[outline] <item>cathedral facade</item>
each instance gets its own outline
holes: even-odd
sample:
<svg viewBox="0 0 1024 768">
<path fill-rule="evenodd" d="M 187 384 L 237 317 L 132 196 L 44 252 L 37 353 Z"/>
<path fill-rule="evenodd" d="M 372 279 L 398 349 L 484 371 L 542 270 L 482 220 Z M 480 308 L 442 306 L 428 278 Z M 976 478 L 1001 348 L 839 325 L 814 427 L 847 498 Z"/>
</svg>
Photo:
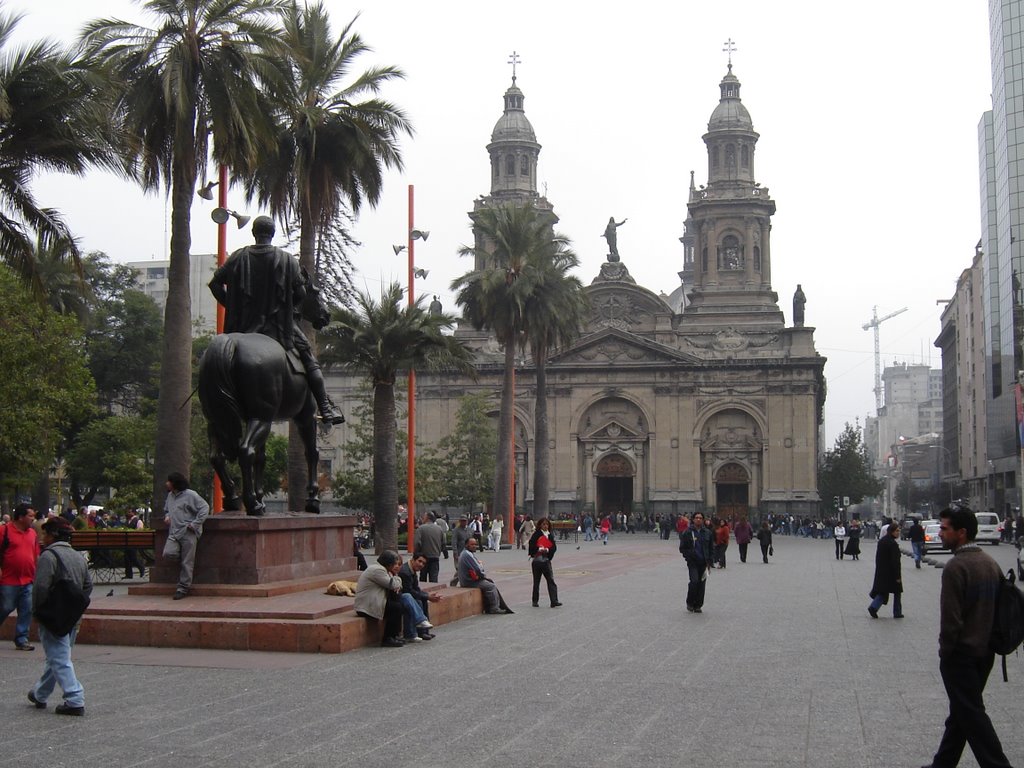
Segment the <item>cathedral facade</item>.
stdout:
<svg viewBox="0 0 1024 768">
<path fill-rule="evenodd" d="M 703 139 L 708 150 L 707 185 L 696 187 L 691 176 L 680 287 L 669 297 L 636 284 L 614 246 L 614 221 L 610 223 L 609 256 L 587 287 L 592 311 L 577 342 L 553 354 L 547 367 L 550 441 L 550 515 L 627 511 L 655 515 L 714 511 L 717 515 L 817 514 L 817 470 L 819 431 L 825 397 L 824 360 L 814 349 L 813 328 L 803 326 L 802 300 L 794 303 L 794 326 L 787 327 L 771 284 L 771 218 L 776 207 L 767 189 L 755 181 L 755 151 L 758 135 L 740 98 L 740 85 L 730 66 Z M 537 163 L 541 147 L 523 108 L 524 95 L 513 80 L 489 144 L 491 193 L 476 200 L 471 218 L 483 207 L 504 202 L 528 203 L 554 214 L 553 206 L 537 192 Z M 417 376 L 417 435 L 424 444 L 434 443 L 452 431 L 461 395 L 477 391 L 493 393 L 496 414 L 503 371 L 503 352 L 492 337 L 462 324 L 456 334 L 475 350 L 479 371 L 478 380 L 422 373 Z M 532 513 L 534 370 L 528 357 L 517 366 L 515 402 L 515 496 L 517 506 Z"/>
</svg>

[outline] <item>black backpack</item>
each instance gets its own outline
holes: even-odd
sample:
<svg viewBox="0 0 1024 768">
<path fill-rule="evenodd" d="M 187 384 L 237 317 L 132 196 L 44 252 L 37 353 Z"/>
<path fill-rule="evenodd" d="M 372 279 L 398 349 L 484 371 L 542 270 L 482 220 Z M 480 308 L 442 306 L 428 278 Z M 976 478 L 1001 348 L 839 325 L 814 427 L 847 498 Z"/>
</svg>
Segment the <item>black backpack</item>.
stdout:
<svg viewBox="0 0 1024 768">
<path fill-rule="evenodd" d="M 85 594 L 82 585 L 70 579 L 62 559 L 56 552 L 50 551 L 57 562 L 58 571 L 48 596 L 33 612 L 34 617 L 49 631 L 60 638 L 70 633 L 81 618 L 90 603 L 90 598 Z"/>
<path fill-rule="evenodd" d="M 1006 656 L 1016 651 L 1024 640 L 1024 594 L 1015 586 L 1016 578 L 1013 570 L 1009 570 L 1005 576 L 1001 575 L 996 594 L 993 624 L 990 639 L 990 648 L 993 652 L 1002 656 L 1002 670 L 1004 682 L 1008 682 Z"/>
</svg>

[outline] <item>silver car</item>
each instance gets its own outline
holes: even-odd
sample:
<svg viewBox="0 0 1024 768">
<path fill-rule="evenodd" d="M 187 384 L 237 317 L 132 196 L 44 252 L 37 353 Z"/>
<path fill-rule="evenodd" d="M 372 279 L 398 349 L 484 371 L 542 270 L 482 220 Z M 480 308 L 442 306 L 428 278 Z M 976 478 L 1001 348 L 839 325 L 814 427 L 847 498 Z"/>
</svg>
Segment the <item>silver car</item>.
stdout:
<svg viewBox="0 0 1024 768">
<path fill-rule="evenodd" d="M 947 550 L 939 536 L 940 524 L 934 521 L 929 521 L 924 525 L 925 539 L 923 543 L 923 552 L 927 553 L 931 551 Z"/>
</svg>

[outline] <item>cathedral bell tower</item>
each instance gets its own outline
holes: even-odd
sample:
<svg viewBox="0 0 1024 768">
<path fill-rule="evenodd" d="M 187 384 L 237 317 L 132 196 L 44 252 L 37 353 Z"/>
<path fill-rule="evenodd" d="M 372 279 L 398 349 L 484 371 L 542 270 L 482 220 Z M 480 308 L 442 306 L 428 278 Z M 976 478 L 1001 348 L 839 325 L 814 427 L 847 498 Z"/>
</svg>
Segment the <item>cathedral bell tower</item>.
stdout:
<svg viewBox="0 0 1024 768">
<path fill-rule="evenodd" d="M 784 327 L 784 319 L 771 286 L 770 220 L 776 209 L 767 189 L 756 182 L 754 169 L 755 149 L 759 134 L 754 131 L 750 115 L 740 100 L 740 84 L 730 65 L 720 84 L 720 101 L 710 117 L 707 133 L 703 136 L 708 155 L 707 185 L 696 189 L 691 185 L 688 207 L 690 233 L 694 240 L 693 267 L 693 286 L 684 313 L 694 325 L 753 327 L 765 330 Z"/>
<path fill-rule="evenodd" d="M 512 84 L 504 93 L 504 112 L 494 126 L 490 142 L 486 148 L 490 157 L 491 182 L 489 195 L 479 197 L 474 204 L 474 209 L 469 215 L 474 224 L 475 247 L 479 250 L 487 247 L 475 225 L 478 211 L 488 207 L 509 203 L 519 205 L 530 204 L 549 213 L 552 227 L 558 220 L 551 205 L 537 190 L 537 167 L 541 145 L 537 142 L 535 132 L 524 111 L 524 94 L 516 84 L 515 68 L 513 69 Z M 479 270 L 485 267 L 478 255 L 474 269 Z"/>
</svg>

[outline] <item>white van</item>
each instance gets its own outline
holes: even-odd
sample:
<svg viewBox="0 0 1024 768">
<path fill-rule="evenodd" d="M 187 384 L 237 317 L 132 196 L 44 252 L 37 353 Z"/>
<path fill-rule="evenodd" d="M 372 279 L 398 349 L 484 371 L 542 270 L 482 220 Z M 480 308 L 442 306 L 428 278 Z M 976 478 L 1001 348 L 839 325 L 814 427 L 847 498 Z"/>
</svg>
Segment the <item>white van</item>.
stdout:
<svg viewBox="0 0 1024 768">
<path fill-rule="evenodd" d="M 987 512 L 977 512 L 976 516 L 978 523 L 978 530 L 976 538 L 976 543 L 990 543 L 994 545 L 998 545 L 1000 541 L 999 521 L 998 517 L 995 513 Z"/>
</svg>

